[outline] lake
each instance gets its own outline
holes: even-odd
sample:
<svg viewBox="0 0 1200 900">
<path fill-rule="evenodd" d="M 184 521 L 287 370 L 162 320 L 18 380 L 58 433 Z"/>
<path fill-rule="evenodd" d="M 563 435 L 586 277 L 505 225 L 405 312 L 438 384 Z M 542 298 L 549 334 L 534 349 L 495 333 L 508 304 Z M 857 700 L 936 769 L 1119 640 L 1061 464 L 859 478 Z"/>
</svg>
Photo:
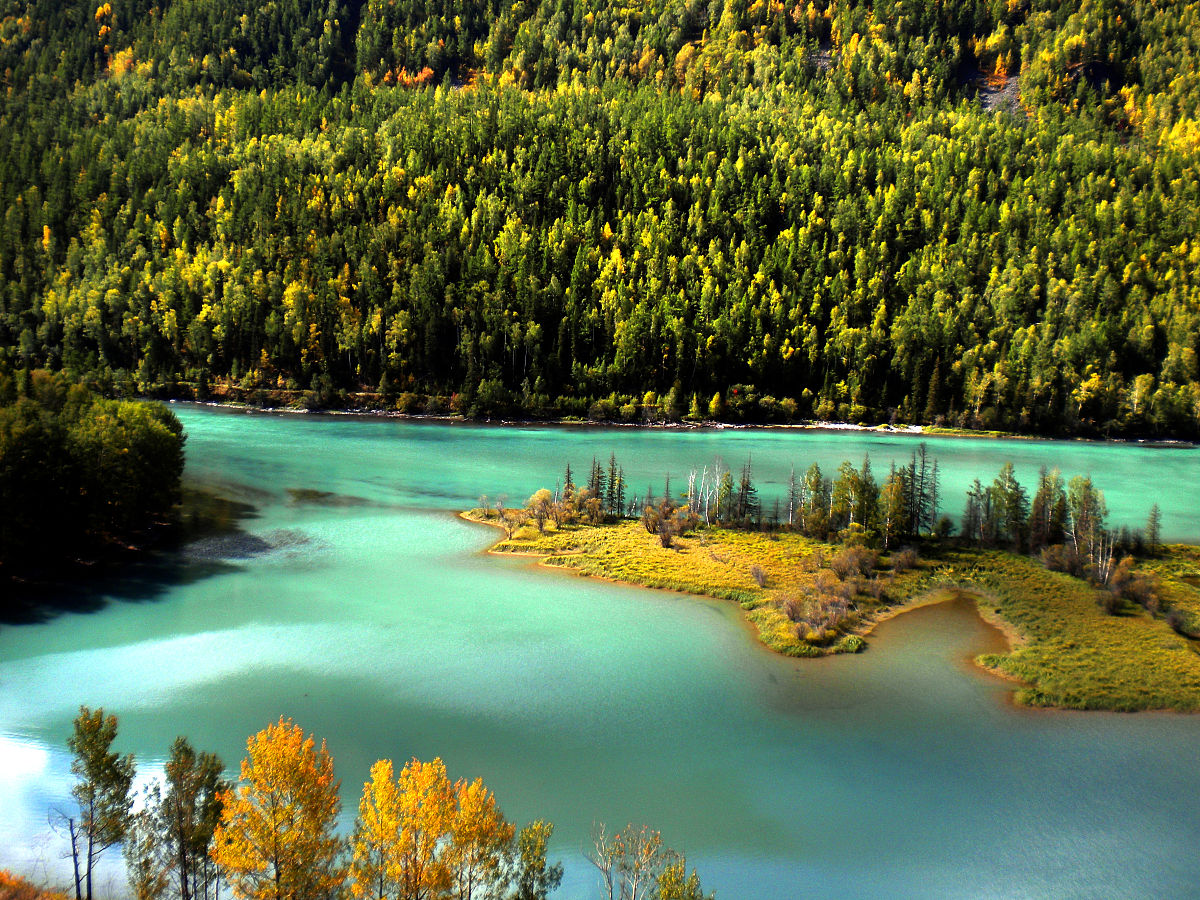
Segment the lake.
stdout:
<svg viewBox="0 0 1200 900">
<path fill-rule="evenodd" d="M 481 776 L 514 822 L 543 816 L 556 824 L 553 851 L 568 869 L 559 898 L 597 898 L 596 878 L 582 854 L 593 824 L 645 823 L 661 831 L 723 900 L 802 897 L 1195 897 L 1200 885 L 1193 863 L 1200 824 L 1193 786 L 1200 782 L 1200 716 L 1035 712 L 1011 706 L 1009 685 L 974 669 L 968 660 L 998 640 L 968 604 L 954 603 L 910 612 L 880 626 L 863 655 L 802 662 L 776 657 L 757 645 L 732 604 L 602 583 L 483 553 L 496 534 L 452 515 L 484 494 L 517 505 L 538 487 L 554 485 L 568 459 L 582 481 L 592 460 L 615 452 L 634 491 L 661 493 L 665 472 L 680 489 L 690 468 L 721 459 L 736 472 L 750 458 L 766 506 L 814 459 L 829 473 L 869 451 L 877 477 L 907 459 L 920 441 L 912 436 L 787 430 L 658 430 L 464 425 L 334 416 L 268 415 L 176 405 L 189 434 L 186 480 L 242 504 L 236 532 L 202 536 L 158 564 L 95 587 L 88 612 L 64 613 L 39 624 L 0 627 L 0 866 L 40 878 L 64 874 L 63 845 L 47 828 L 47 810 L 68 805 L 70 780 L 65 742 L 81 703 L 119 715 L 119 745 L 153 775 L 177 733 L 220 755 L 234 772 L 249 735 L 284 714 L 327 741 L 342 782 L 346 828 L 373 760 L 443 757 L 453 778 Z M 1143 525 L 1150 503 L 1161 503 L 1166 538 L 1200 540 L 1198 451 L 1096 443 L 936 438 L 928 446 L 941 463 L 944 512 L 958 514 L 969 479 L 991 480 L 1006 459 L 1029 486 L 1042 465 L 1094 476 L 1116 524 Z M 100 883 L 122 886 L 115 854 Z"/>
</svg>

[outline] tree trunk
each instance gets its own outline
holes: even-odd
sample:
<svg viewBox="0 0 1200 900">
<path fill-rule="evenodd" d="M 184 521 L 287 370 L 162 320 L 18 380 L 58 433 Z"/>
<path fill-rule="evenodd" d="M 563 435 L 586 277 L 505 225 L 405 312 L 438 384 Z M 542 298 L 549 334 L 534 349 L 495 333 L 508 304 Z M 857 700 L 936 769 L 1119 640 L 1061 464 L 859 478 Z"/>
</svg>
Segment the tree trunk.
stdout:
<svg viewBox="0 0 1200 900">
<path fill-rule="evenodd" d="M 79 867 L 79 859 L 78 836 L 75 826 L 74 819 L 67 818 L 71 847 L 71 851 L 74 874 L 74 880 L 76 900 L 82 900 L 81 891 L 81 877 Z"/>
</svg>

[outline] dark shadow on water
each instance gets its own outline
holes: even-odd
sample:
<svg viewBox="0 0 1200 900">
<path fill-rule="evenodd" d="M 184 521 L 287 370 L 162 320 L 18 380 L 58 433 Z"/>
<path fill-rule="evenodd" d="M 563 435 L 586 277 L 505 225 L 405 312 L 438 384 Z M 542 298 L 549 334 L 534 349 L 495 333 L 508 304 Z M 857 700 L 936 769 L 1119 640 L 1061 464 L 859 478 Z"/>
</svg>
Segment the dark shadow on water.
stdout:
<svg viewBox="0 0 1200 900">
<path fill-rule="evenodd" d="M 257 516 L 256 507 L 196 487 L 186 487 L 175 522 L 153 526 L 132 541 L 89 548 L 87 552 L 73 557 L 30 562 L 18 573 L 6 573 L 0 583 L 0 625 L 42 624 L 66 613 L 94 613 L 102 610 L 111 602 L 153 602 L 175 587 L 194 583 L 235 569 L 237 563 L 280 546 L 294 545 L 304 537 L 281 533 L 278 545 L 243 531 L 242 523 Z"/>
<path fill-rule="evenodd" d="M 287 493 L 290 502 L 294 504 L 301 504 L 316 505 L 328 507 L 350 507 L 372 505 L 372 501 L 365 498 L 306 488 L 288 488 Z"/>
</svg>

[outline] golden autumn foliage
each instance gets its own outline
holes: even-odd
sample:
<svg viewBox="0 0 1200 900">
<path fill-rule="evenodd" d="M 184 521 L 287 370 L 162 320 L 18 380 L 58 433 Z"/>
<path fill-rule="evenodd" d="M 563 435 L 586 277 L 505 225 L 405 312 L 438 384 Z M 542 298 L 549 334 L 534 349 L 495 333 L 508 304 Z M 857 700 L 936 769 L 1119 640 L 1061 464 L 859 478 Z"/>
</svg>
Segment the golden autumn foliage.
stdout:
<svg viewBox="0 0 1200 900">
<path fill-rule="evenodd" d="M 405 766 L 398 779 L 397 840 L 394 845 L 394 863 L 401 888 L 399 897 L 409 900 L 420 900 L 436 896 L 448 887 L 450 879 L 448 868 L 440 851 L 453 820 L 454 810 L 453 789 L 448 779 L 444 764 L 439 758 L 427 763 L 413 760 Z"/>
<path fill-rule="evenodd" d="M 440 758 L 428 763 L 413 759 L 394 780 L 391 760 L 380 760 L 372 767 L 369 781 L 364 784 L 357 827 L 351 843 L 350 891 L 359 900 L 424 900 L 449 894 L 466 900 L 504 882 L 503 862 L 514 838 L 514 826 L 505 822 L 492 794 L 480 781 L 451 783 Z"/>
<path fill-rule="evenodd" d="M 282 719 L 249 738 L 238 787 L 223 796 L 223 812 L 214 836 L 213 857 L 223 871 L 235 896 L 244 900 L 320 900 L 338 893 L 346 874 L 337 861 L 343 844 L 334 831 L 340 807 L 332 760 L 323 741 L 318 749 L 313 738 L 290 720 Z"/>
<path fill-rule="evenodd" d="M 64 893 L 52 891 L 37 887 L 25 879 L 17 876 L 5 870 L 0 870 L 0 900 L 68 900 Z"/>
<path fill-rule="evenodd" d="M 484 786 L 480 778 L 472 782 L 459 781 L 455 786 L 456 809 L 451 832 L 452 840 L 447 857 L 457 897 L 470 898 L 483 886 L 495 883 L 500 876 L 501 865 L 505 851 L 512 841 L 515 831 L 514 826 L 506 822 L 497 806 L 494 794 Z"/>
</svg>

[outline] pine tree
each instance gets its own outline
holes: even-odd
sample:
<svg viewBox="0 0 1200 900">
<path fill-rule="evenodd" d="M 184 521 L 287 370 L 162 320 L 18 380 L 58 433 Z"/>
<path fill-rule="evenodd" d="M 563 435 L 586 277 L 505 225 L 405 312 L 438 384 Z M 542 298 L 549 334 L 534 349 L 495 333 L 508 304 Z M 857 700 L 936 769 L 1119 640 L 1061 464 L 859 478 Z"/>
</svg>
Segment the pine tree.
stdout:
<svg viewBox="0 0 1200 900">
<path fill-rule="evenodd" d="M 604 469 L 594 456 L 589 477 L 588 489 L 593 497 L 598 499 L 603 500 L 606 482 Z"/>
<path fill-rule="evenodd" d="M 617 477 L 617 466 L 614 452 L 610 456 L 607 477 L 605 481 L 605 492 L 604 496 L 605 508 L 608 513 L 615 516 L 619 514 L 619 509 L 617 505 L 616 487 Z"/>
<path fill-rule="evenodd" d="M 939 463 L 935 457 L 927 482 L 925 506 L 926 512 L 926 530 L 932 532 L 937 526 L 940 509 L 940 474 Z"/>
<path fill-rule="evenodd" d="M 986 492 L 979 480 L 975 479 L 967 494 L 966 502 L 962 518 L 962 533 L 964 538 L 979 544 L 983 543 L 986 512 Z"/>
<path fill-rule="evenodd" d="M 874 527 L 878 506 L 879 489 L 872 472 L 869 453 L 864 455 L 864 461 L 853 482 L 853 488 L 855 496 L 854 507 L 858 522 L 865 528 L 870 529 Z"/>
</svg>

